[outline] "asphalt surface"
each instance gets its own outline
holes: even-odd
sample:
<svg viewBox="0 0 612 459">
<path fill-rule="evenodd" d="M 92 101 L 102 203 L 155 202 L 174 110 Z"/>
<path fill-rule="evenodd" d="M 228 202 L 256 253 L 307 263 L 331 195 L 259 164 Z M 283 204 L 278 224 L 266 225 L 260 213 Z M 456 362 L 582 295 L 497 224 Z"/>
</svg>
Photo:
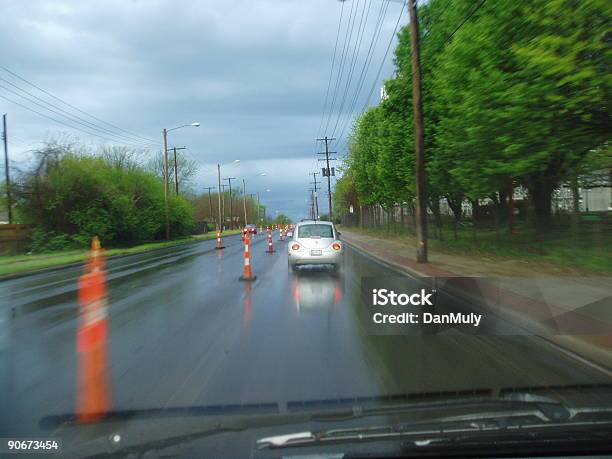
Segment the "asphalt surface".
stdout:
<svg viewBox="0 0 612 459">
<path fill-rule="evenodd" d="M 217 252 L 214 240 L 108 260 L 110 339 L 109 345 L 112 403 L 115 410 L 139 409 L 218 404 L 245 404 L 274 402 L 282 406 L 298 401 L 502 387 L 610 383 L 610 377 L 587 364 L 575 360 L 534 336 L 473 336 L 450 332 L 433 336 L 370 336 L 359 317 L 361 277 L 368 276 L 397 276 L 395 272 L 347 247 L 342 272 L 336 277 L 326 270 L 307 269 L 296 275 L 287 270 L 286 242 L 275 241 L 276 253 L 267 255 L 265 236 L 258 236 L 251 247 L 253 269 L 258 280 L 248 283 L 238 281 L 243 269 L 243 246 L 238 236 L 225 238 L 226 249 Z M 83 268 L 71 267 L 0 282 L 0 437 L 40 434 L 38 422 L 45 416 L 70 413 L 75 409 L 76 374 L 77 282 Z M 510 324 L 494 324 L 504 329 Z"/>
</svg>

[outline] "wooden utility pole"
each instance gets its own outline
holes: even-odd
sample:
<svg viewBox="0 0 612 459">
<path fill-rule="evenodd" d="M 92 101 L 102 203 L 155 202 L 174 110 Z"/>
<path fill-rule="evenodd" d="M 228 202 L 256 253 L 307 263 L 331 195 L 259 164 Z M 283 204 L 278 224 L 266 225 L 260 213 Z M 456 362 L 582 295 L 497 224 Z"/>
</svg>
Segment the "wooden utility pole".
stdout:
<svg viewBox="0 0 612 459">
<path fill-rule="evenodd" d="M 222 191 L 221 184 L 221 180 L 220 165 L 218 162 L 217 166 L 218 174 L 218 225 L 217 230 L 222 232 L 223 228 L 222 212 L 221 205 L 221 195 Z"/>
<path fill-rule="evenodd" d="M 414 117 L 415 139 L 416 193 L 416 226 L 417 248 L 417 261 L 423 263 L 428 262 L 427 237 L 427 207 L 426 174 L 424 152 L 424 135 L 422 101 L 422 84 L 420 60 L 420 50 L 419 27 L 417 11 L 417 0 L 408 0 L 409 5 L 412 60 L 412 88 Z"/>
<path fill-rule="evenodd" d="M 247 194 L 246 193 L 246 185 L 244 177 L 242 180 L 243 182 L 243 198 L 244 218 L 244 224 L 245 228 L 247 224 L 247 217 L 246 198 Z"/>
<path fill-rule="evenodd" d="M 326 135 L 323 139 L 316 139 L 320 141 L 325 141 L 325 152 L 317 153 L 320 154 L 325 155 L 325 159 L 319 159 L 319 161 L 326 161 L 326 168 L 323 169 L 324 174 L 322 175 L 327 176 L 328 197 L 329 215 L 329 221 L 333 221 L 332 201 L 331 186 L 331 176 L 335 175 L 330 167 L 330 160 L 335 161 L 337 158 L 332 158 L 330 159 L 329 154 L 334 154 L 337 152 L 330 152 L 328 148 L 329 142 L 337 139 L 333 138 L 328 138 Z"/>
<path fill-rule="evenodd" d="M 177 159 L 177 150 L 184 150 L 187 148 L 185 147 L 173 147 L 174 157 L 174 167 L 175 187 L 175 191 L 177 195 L 179 194 L 179 190 L 178 173 L 177 168 L 178 170 Z"/>
<path fill-rule="evenodd" d="M 226 216 L 225 211 L 225 194 L 224 196 L 225 190 L 228 186 L 229 185 L 222 184 L 221 187 L 221 191 L 223 194 L 221 202 L 222 202 L 222 221 L 223 229 L 225 229 Z"/>
<path fill-rule="evenodd" d="M 167 135 L 167 129 L 163 128 L 163 137 L 164 159 L 164 192 L 165 214 L 165 230 L 166 240 L 170 240 L 170 224 L 169 211 L 168 188 L 169 175 L 168 160 Z"/>
<path fill-rule="evenodd" d="M 233 177 L 228 177 L 230 178 L 225 178 L 222 180 L 227 180 L 229 184 L 229 202 L 230 222 L 230 229 L 234 229 L 233 213 L 232 194 L 231 181 L 237 179 Z"/>
<path fill-rule="evenodd" d="M 211 190 L 216 188 L 217 187 L 212 187 L 208 186 L 210 187 L 204 187 L 204 189 L 208 190 L 209 204 L 209 209 L 210 219 L 213 220 L 214 220 L 213 214 L 212 199 L 211 194 Z"/>
<path fill-rule="evenodd" d="M 5 171 L 5 185 L 6 189 L 7 211 L 8 223 L 12 225 L 12 205 L 11 192 L 10 175 L 9 168 L 8 149 L 7 126 L 7 114 L 3 114 L 3 139 L 4 149 Z"/>
<path fill-rule="evenodd" d="M 314 186 L 313 195 L 312 194 L 313 200 L 313 218 L 314 220 L 318 220 L 319 214 L 318 203 L 317 190 L 317 183 L 316 175 L 318 175 L 318 172 L 312 172 L 314 173 L 309 173 L 314 176 L 313 177 L 314 182 L 310 182 L 315 185 Z"/>
</svg>

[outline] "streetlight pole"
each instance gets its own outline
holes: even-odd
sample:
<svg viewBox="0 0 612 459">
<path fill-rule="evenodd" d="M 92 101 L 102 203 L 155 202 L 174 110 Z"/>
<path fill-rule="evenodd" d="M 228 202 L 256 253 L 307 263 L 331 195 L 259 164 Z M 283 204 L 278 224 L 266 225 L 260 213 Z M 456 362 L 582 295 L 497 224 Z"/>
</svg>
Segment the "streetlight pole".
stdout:
<svg viewBox="0 0 612 459">
<path fill-rule="evenodd" d="M 168 132 L 189 126 L 195 127 L 199 127 L 200 123 L 196 122 L 192 122 L 194 123 L 182 125 L 174 128 L 169 129 L 163 128 L 163 138 L 164 160 L 164 191 L 165 213 L 165 226 L 166 240 L 170 240 L 170 229 L 169 206 L 168 194 L 169 178 L 168 153 L 167 136 Z"/>
</svg>

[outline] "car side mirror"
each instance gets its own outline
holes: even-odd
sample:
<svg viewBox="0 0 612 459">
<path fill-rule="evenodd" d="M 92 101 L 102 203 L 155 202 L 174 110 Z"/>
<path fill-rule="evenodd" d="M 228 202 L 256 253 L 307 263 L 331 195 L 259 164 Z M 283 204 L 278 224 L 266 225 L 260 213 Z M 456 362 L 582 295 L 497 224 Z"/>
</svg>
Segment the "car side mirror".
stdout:
<svg viewBox="0 0 612 459">
<path fill-rule="evenodd" d="M 336 232 L 336 233 L 338 236 L 342 234 L 341 232 L 337 231 Z"/>
</svg>

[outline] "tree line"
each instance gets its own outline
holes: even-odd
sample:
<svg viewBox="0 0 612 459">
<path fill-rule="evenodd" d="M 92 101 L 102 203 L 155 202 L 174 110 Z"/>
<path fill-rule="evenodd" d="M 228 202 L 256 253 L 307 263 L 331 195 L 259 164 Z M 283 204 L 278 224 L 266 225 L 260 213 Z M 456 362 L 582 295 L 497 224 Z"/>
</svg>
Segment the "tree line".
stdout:
<svg viewBox="0 0 612 459">
<path fill-rule="evenodd" d="M 165 210 L 163 157 L 161 153 L 151 154 L 124 147 L 105 147 L 94 149 L 85 147 L 74 140 L 64 138 L 49 141 L 32 153 L 33 158 L 26 170 L 19 171 L 11 185 L 11 192 L 14 197 L 13 211 L 16 223 L 32 225 L 32 252 L 45 252 L 88 247 L 94 235 L 98 236 L 104 245 L 120 246 L 165 239 Z M 170 160 L 169 199 L 170 233 L 175 238 L 214 229 L 218 221 L 218 193 L 201 192 L 192 182 L 198 170 L 198 164 L 177 151 L 177 177 L 181 193 L 175 193 L 174 157 Z M 232 190 L 231 200 L 228 191 L 221 193 L 221 198 L 225 228 L 238 228 L 243 225 L 245 206 L 248 223 L 268 224 L 274 221 L 266 213 L 266 208 L 250 195 L 245 196 L 240 188 Z"/>
<path fill-rule="evenodd" d="M 612 4 L 605 0 L 554 0 L 474 2 L 470 0 L 431 0 L 420 8 L 427 192 L 430 212 L 439 217 L 441 200 L 446 200 L 457 221 L 462 219 L 462 202 L 468 199 L 476 210 L 481 200 L 487 199 L 498 207 L 500 216 L 510 215 L 509 198 L 517 186 L 528 192 L 531 213 L 539 230 L 551 226 L 551 201 L 554 191 L 567 182 L 576 190 L 580 180 L 585 181 L 598 177 L 609 187 L 612 164 L 609 145 L 611 75 L 609 69 L 611 58 L 609 19 L 612 13 Z M 407 27 L 399 31 L 395 59 L 395 77 L 385 82 L 386 97 L 355 120 L 349 141 L 343 176 L 336 185 L 335 200 L 339 210 L 346 212 L 349 206 L 378 204 L 387 210 L 399 203 L 413 204 L 415 197 L 415 176 L 410 35 Z"/>
</svg>

